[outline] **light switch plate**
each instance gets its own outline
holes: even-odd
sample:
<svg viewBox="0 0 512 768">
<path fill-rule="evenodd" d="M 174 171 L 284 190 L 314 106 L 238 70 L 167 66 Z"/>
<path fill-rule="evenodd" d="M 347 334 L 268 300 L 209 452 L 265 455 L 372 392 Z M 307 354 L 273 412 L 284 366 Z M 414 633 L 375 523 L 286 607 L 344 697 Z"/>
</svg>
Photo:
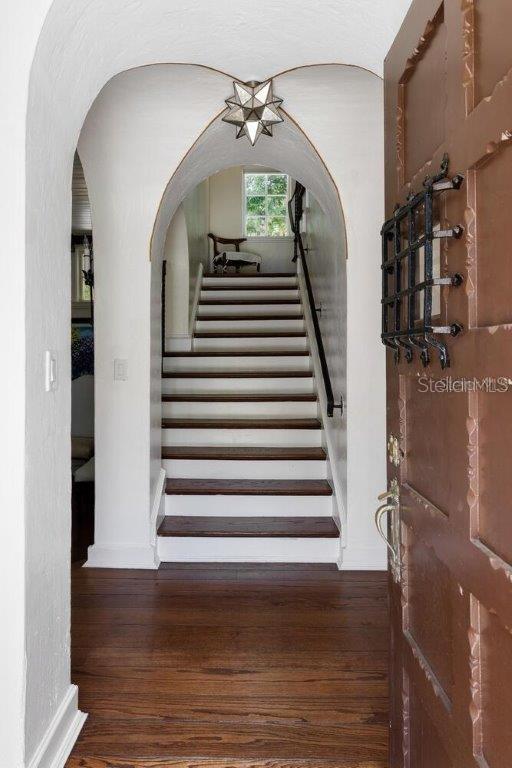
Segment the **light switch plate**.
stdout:
<svg viewBox="0 0 512 768">
<path fill-rule="evenodd" d="M 128 379 L 127 372 L 127 359 L 114 359 L 114 381 L 124 381 Z"/>
<path fill-rule="evenodd" d="M 47 392 L 54 391 L 57 387 L 57 354 L 49 350 L 45 351 L 45 391 Z"/>
</svg>

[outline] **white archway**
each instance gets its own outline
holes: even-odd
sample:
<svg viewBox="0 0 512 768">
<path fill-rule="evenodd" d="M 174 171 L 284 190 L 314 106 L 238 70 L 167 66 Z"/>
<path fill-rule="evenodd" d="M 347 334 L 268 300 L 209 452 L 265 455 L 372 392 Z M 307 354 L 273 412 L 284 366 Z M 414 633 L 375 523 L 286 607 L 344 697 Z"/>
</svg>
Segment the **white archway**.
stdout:
<svg viewBox="0 0 512 768">
<path fill-rule="evenodd" d="M 160 472 L 160 325 L 161 263 L 168 226 L 179 205 L 202 179 L 229 166 L 248 163 L 278 168 L 306 183 L 339 233 L 340 254 L 345 241 L 338 191 L 318 153 L 292 119 L 288 119 L 272 140 L 260 140 L 254 149 L 248 143 L 234 140 L 233 131 L 217 117 L 211 122 L 211 114 L 232 82 L 224 75 L 203 68 L 184 65 L 159 65 L 131 70 L 114 78 L 103 90 L 88 114 L 77 146 L 85 172 L 93 214 L 96 261 L 95 316 L 96 426 L 95 430 L 96 470 L 96 534 L 87 565 L 105 567 L 155 567 L 151 510 L 155 508 Z M 176 125 L 188 92 L 209 94 L 203 101 L 188 105 L 187 125 Z M 127 360 L 128 381 L 115 382 L 111 373 L 115 356 Z M 333 301 L 346 305 L 343 280 Z M 195 130 L 198 138 L 189 149 L 185 137 Z"/>
</svg>

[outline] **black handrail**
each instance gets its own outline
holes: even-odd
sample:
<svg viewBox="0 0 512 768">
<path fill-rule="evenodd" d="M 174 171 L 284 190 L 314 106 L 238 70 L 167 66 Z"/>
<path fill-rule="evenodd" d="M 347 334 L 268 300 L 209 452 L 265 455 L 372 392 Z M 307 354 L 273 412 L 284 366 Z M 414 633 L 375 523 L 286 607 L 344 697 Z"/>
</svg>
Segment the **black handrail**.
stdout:
<svg viewBox="0 0 512 768">
<path fill-rule="evenodd" d="M 162 260 L 162 278 L 161 301 L 161 342 L 162 364 L 162 371 L 163 369 L 163 359 L 165 355 L 166 347 L 165 349 L 166 325 L 166 260 Z"/>
<path fill-rule="evenodd" d="M 344 405 L 342 395 L 339 404 L 334 404 L 334 396 L 317 313 L 316 305 L 310 279 L 305 250 L 300 229 L 300 224 L 303 214 L 303 200 L 306 189 L 300 182 L 296 182 L 294 193 L 288 203 L 288 211 L 291 227 L 294 237 L 294 252 L 293 261 L 295 262 L 300 254 L 302 267 L 315 334 L 316 342 L 319 356 L 327 402 L 327 416 L 333 417 L 335 409 L 339 409 L 342 414 Z"/>
</svg>

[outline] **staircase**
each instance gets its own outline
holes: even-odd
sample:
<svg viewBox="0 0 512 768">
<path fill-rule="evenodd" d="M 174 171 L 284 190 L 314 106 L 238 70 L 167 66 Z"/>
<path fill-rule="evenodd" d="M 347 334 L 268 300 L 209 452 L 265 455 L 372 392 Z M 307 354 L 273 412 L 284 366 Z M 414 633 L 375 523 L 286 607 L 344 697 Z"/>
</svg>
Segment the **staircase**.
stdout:
<svg viewBox="0 0 512 768">
<path fill-rule="evenodd" d="M 158 550 L 161 561 L 176 562 L 220 561 L 337 562 L 339 555 L 339 530 L 334 518 L 333 490 L 328 480 L 328 463 L 300 294 L 296 274 L 209 275 L 203 277 L 193 342 L 193 352 L 165 352 L 162 387 L 163 397 L 162 461 L 166 474 L 165 516 L 158 529 Z"/>
</svg>

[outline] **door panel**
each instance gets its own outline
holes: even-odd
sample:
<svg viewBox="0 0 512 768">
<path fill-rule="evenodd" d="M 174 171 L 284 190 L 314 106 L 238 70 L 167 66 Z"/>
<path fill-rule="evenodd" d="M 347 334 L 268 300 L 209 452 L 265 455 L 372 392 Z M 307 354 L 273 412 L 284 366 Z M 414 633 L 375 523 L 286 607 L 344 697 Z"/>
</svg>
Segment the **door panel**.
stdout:
<svg viewBox="0 0 512 768">
<path fill-rule="evenodd" d="M 476 208 L 478 215 L 477 245 L 479 267 L 477 305 L 477 320 L 480 327 L 499 325 L 512 322 L 512 274 L 508 267 L 512 253 L 512 222 L 510 214 L 512 207 L 512 148 L 508 147 L 474 173 L 474 181 L 476 192 Z M 502 246 L 497 249 L 493 235 L 496 231 L 502 233 Z M 500 279 L 496 280 L 496 275 L 500 275 Z"/>
<path fill-rule="evenodd" d="M 401 129 L 403 133 L 405 176 L 405 180 L 409 180 L 431 157 L 434 152 L 443 142 L 445 133 L 444 120 L 446 104 L 446 29 L 444 21 L 444 7 L 441 6 L 412 57 L 408 60 L 400 82 L 400 111 L 399 116 L 403 123 Z"/>
<path fill-rule="evenodd" d="M 512 385 L 512 280 L 512 48 L 509 43 L 512 20 L 511 0 L 415 0 L 385 62 L 386 189 L 386 218 L 413 193 L 420 192 L 425 175 L 436 173 L 445 152 L 450 157 L 450 174 L 463 174 L 463 188 L 442 194 L 436 212 L 440 229 L 463 225 L 463 237 L 441 241 L 438 254 L 441 275 L 463 274 L 462 288 L 442 287 L 438 299 L 439 324 L 461 323 L 464 329 L 459 338 L 447 340 L 452 366 L 444 372 L 436 358 L 424 369 L 417 354 L 411 363 L 394 361 L 393 350 L 387 350 L 387 392 L 388 434 L 398 437 L 402 461 L 388 463 L 388 480 L 398 479 L 400 490 L 401 578 L 398 583 L 390 574 L 392 683 L 390 692 L 392 728 L 390 765 L 394 768 L 507 768 L 512 765 L 512 556 Z"/>
<path fill-rule="evenodd" d="M 467 454 L 466 445 L 462 443 L 453 446 L 444 458 L 443 463 L 439 462 L 439 446 L 450 444 L 450 438 L 453 432 L 463 433 L 466 427 L 467 410 L 464 395 L 443 391 L 446 386 L 444 377 L 440 377 L 431 383 L 427 371 L 423 370 L 418 377 L 403 376 L 403 382 L 407 392 L 405 407 L 405 426 L 403 438 L 406 446 L 406 455 L 412 459 L 403 466 L 403 481 L 424 496 L 447 516 L 461 506 L 466 491 L 467 479 L 466 472 Z M 416 429 L 417 423 L 422 425 L 421 430 Z"/>
<path fill-rule="evenodd" d="M 408 545 L 407 601 L 404 607 L 403 628 L 409 642 L 424 665 L 429 667 L 439 685 L 439 692 L 448 708 L 451 706 L 453 681 L 453 635 L 452 592 L 454 586 L 449 569 L 437 556 L 433 547 L 427 546 L 411 532 L 407 537 Z"/>
<path fill-rule="evenodd" d="M 439 734 L 422 705 L 421 698 L 415 688 L 411 687 L 410 714 L 411 728 L 408 766 L 412 768 L 429 768 L 434 765 L 440 768 L 453 768 L 453 764 L 445 751 Z"/>
<path fill-rule="evenodd" d="M 507 683 L 512 677 L 512 636 L 509 630 L 503 626 L 499 619 L 482 606 L 478 605 L 481 637 L 480 649 L 481 679 L 481 694 L 482 718 L 478 728 L 481 732 L 481 738 L 477 732 L 477 738 L 481 743 L 481 754 L 485 759 L 490 768 L 512 765 L 512 747 L 510 713 L 512 709 L 512 690 Z"/>
<path fill-rule="evenodd" d="M 467 4 L 474 7 L 475 76 L 475 101 L 477 105 L 484 98 L 491 96 L 496 86 L 501 79 L 505 77 L 512 66 L 512 49 L 510 45 L 510 30 L 512 26 L 512 6 L 509 0 L 476 0 Z"/>
</svg>

